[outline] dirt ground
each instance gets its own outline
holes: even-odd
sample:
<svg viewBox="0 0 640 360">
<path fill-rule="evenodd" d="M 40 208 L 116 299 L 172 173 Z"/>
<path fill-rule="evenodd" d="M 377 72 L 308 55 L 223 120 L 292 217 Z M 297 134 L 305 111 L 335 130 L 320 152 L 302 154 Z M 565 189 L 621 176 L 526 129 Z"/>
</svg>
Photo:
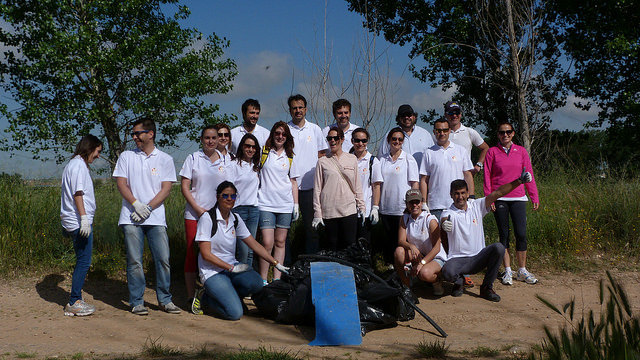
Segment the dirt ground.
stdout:
<svg viewBox="0 0 640 360">
<path fill-rule="evenodd" d="M 51 274 L 38 278 L 6 280 L 0 284 L 0 358 L 10 358 L 33 354 L 38 358 L 54 357 L 70 357 L 81 352 L 86 357 L 134 355 L 140 353 L 146 341 L 154 340 L 173 348 L 188 350 L 200 349 L 204 344 L 210 349 L 237 350 L 241 347 L 255 349 L 262 346 L 314 359 L 330 358 L 345 359 L 415 358 L 415 347 L 419 342 L 441 340 L 431 325 L 417 313 L 414 320 L 401 323 L 395 328 L 373 331 L 365 335 L 361 346 L 312 347 L 307 345 L 313 338 L 313 329 L 279 324 L 261 317 L 250 300 L 246 301 L 251 312 L 236 322 L 223 321 L 209 316 L 196 316 L 186 312 L 176 315 L 164 313 L 156 305 L 155 292 L 148 288 L 144 297 L 151 313 L 143 318 L 128 312 L 126 282 L 110 280 L 88 280 L 85 286 L 85 300 L 97 306 L 96 314 L 86 317 L 64 317 L 62 309 L 68 298 L 71 277 L 58 274 Z M 496 282 L 495 290 L 503 299 L 498 303 L 492 303 L 478 297 L 479 286 L 467 290 L 462 297 L 456 298 L 446 295 L 440 298 L 432 297 L 430 289 L 420 286 L 415 291 L 420 298 L 419 307 L 432 317 L 448 334 L 446 341 L 452 354 L 459 358 L 470 357 L 463 351 L 470 351 L 482 346 L 502 350 L 503 356 L 509 356 L 509 352 L 528 352 L 532 345 L 540 344 L 544 336 L 543 326 L 558 327 L 563 320 L 535 298 L 536 293 L 558 305 L 568 302 L 572 297 L 576 297 L 576 312 L 589 308 L 598 309 L 598 280 L 605 277 L 604 272 L 585 275 L 559 272 L 551 274 L 537 274 L 541 282 L 532 286 L 518 281 L 512 286 L 504 286 Z M 640 275 L 636 272 L 614 272 L 614 276 L 623 281 L 635 314 L 640 313 Z M 185 309 L 187 303 L 181 288 L 173 289 L 175 303 Z M 481 276 L 472 276 L 477 285 L 481 282 Z"/>
</svg>

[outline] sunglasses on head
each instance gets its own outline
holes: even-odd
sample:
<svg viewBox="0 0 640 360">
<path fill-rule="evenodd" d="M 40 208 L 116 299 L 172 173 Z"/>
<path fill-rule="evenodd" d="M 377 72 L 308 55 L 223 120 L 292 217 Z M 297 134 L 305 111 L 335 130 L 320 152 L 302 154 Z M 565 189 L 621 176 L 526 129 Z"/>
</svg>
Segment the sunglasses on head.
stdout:
<svg viewBox="0 0 640 360">
<path fill-rule="evenodd" d="M 513 132 L 513 130 L 508 130 L 504 131 L 500 130 L 498 132 L 499 135 L 511 135 Z"/>
<path fill-rule="evenodd" d="M 327 141 L 331 141 L 331 140 L 335 141 L 339 141 L 340 139 L 340 137 L 338 136 L 328 136 L 326 137 Z"/>
<path fill-rule="evenodd" d="M 356 143 L 367 143 L 368 141 L 369 140 L 365 138 L 363 139 L 353 138 L 353 142 Z"/>
<path fill-rule="evenodd" d="M 132 131 L 131 134 L 132 137 L 137 136 L 139 137 L 141 134 L 149 133 L 152 130 L 143 130 L 141 131 Z"/>
<path fill-rule="evenodd" d="M 223 193 L 225 194 L 221 194 L 222 198 L 224 199 L 228 199 L 230 198 L 232 200 L 236 200 L 237 198 L 237 194 L 229 194 Z"/>
</svg>

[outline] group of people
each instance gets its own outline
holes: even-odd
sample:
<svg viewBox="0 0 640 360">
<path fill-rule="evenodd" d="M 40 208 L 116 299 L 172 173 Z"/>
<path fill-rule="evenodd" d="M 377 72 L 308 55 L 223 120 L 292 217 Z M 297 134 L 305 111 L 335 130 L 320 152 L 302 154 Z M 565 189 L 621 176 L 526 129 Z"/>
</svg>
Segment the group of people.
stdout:
<svg viewBox="0 0 640 360">
<path fill-rule="evenodd" d="M 417 115 L 409 105 L 400 105 L 396 119 L 398 125 L 388 133 L 376 156 L 367 151 L 370 135 L 367 130 L 350 123 L 351 105 L 345 98 L 332 103 L 335 123 L 323 129 L 306 119 L 307 101 L 302 95 L 293 95 L 287 99 L 291 120 L 287 123 L 279 121 L 269 130 L 259 125 L 260 103 L 250 98 L 242 104 L 243 124 L 232 129 L 226 124 L 207 125 L 200 133 L 201 150 L 188 155 L 179 173 L 182 193 L 186 201 L 184 216 L 186 245 L 184 276 L 192 313 L 201 314 L 204 303 L 220 318 L 238 320 L 244 312 L 242 298 L 258 291 L 268 283 L 270 270 L 273 282 L 289 270 L 284 265 L 288 231 L 293 221 L 301 219 L 305 253 L 315 253 L 320 249 L 341 250 L 363 236 L 407 284 L 411 275 L 434 284 L 435 291 L 441 290 L 440 280 L 453 282 L 453 296 L 461 295 L 466 276 L 487 268 L 480 295 L 492 301 L 500 301 L 492 286 L 501 262 L 505 265 L 504 284 L 513 284 L 508 251 L 509 213 L 513 220 L 516 237 L 516 257 L 520 267 L 515 278 L 531 283 L 538 281 L 526 268 L 526 198 L 524 183 L 536 210 L 539 204 L 530 161 L 525 149 L 512 143 L 513 127 L 507 123 L 499 126 L 500 145 L 490 149 L 477 132 L 460 124 L 461 108 L 455 101 L 445 104 L 445 118 L 435 121 L 433 135 L 416 124 Z M 152 254 L 156 272 L 156 296 L 161 309 L 169 313 L 180 313 L 170 294 L 169 247 L 163 203 L 177 179 L 173 159 L 155 146 L 156 127 L 152 118 L 144 117 L 133 123 L 131 136 L 137 148 L 122 152 L 112 174 L 123 200 L 118 224 L 123 232 L 127 258 L 127 281 L 132 314 L 148 315 L 143 299 L 145 281 L 142 263 L 145 235 Z M 83 316 L 94 312 L 96 308 L 82 300 L 81 291 L 91 260 L 95 200 L 88 165 L 101 155 L 102 143 L 92 134 L 81 139 L 71 160 L 63 172 L 61 210 L 62 226 L 73 241 L 77 259 L 69 302 L 65 307 L 65 314 Z M 485 248 L 481 218 L 491 210 L 495 211 L 501 242 Z M 476 200 L 473 177 L 484 169 L 486 198 Z M 371 236 L 371 229 L 381 219 L 386 237 Z M 473 166 L 469 155 L 472 144 L 482 150 L 477 163 Z M 196 287 L 198 277 L 203 286 Z"/>
</svg>

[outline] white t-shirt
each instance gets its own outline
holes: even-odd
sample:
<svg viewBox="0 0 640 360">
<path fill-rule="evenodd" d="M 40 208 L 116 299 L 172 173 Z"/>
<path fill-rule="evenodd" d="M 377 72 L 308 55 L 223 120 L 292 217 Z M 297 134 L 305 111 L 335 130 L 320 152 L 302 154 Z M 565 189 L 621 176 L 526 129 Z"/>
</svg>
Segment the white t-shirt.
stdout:
<svg viewBox="0 0 640 360">
<path fill-rule="evenodd" d="M 237 152 L 238 147 L 243 136 L 249 132 L 241 125 L 236 127 L 231 130 L 231 136 L 232 142 L 230 151 L 235 155 Z M 257 138 L 259 147 L 260 148 L 265 145 L 266 141 L 270 135 L 270 131 L 263 127 L 258 124 L 256 124 L 254 129 L 251 133 Z"/>
<path fill-rule="evenodd" d="M 435 216 L 426 211 L 424 211 L 415 219 L 409 214 L 403 215 L 403 221 L 406 226 L 406 238 L 408 242 L 416 246 L 423 256 L 427 255 L 432 250 L 433 246 L 430 237 L 429 227 L 431 220 L 437 220 Z M 439 251 L 435 257 L 445 261 L 447 260 L 447 256 L 443 246 L 441 246 Z"/>
<path fill-rule="evenodd" d="M 186 158 L 179 174 L 180 176 L 191 180 L 191 193 L 196 203 L 206 209 L 211 209 L 216 203 L 216 189 L 219 184 L 226 180 L 232 181 L 231 171 L 229 170 L 231 162 L 216 149 L 220 158 L 212 163 L 209 157 L 201 151 L 194 152 Z M 191 220 L 197 220 L 198 216 L 190 204 L 186 202 L 184 218 Z"/>
<path fill-rule="evenodd" d="M 363 199 L 366 207 L 365 216 L 369 216 L 371 211 L 372 203 L 372 185 L 368 183 L 370 178 L 373 185 L 373 179 L 375 178 L 379 179 L 382 178 L 380 167 L 380 161 L 371 154 L 372 153 L 367 152 L 363 158 L 358 160 L 358 171 L 360 178 L 360 182 L 362 185 Z M 374 174 L 370 174 L 370 160 L 373 156 L 373 162 L 371 165 L 371 171 Z"/>
<path fill-rule="evenodd" d="M 483 218 L 489 211 L 486 206 L 485 198 L 481 198 L 476 200 L 468 198 L 466 211 L 457 208 L 452 204 L 450 208 L 442 212 L 441 218 L 447 218 L 450 214 L 453 226 L 453 230 L 448 233 L 448 258 L 465 257 L 477 255 L 485 246 L 483 226 Z"/>
<path fill-rule="evenodd" d="M 92 224 L 96 207 L 94 191 L 93 185 L 88 166 L 80 155 L 75 155 L 65 167 L 63 171 L 61 183 L 61 204 L 60 213 L 61 223 L 64 229 L 70 232 L 80 228 L 80 215 L 74 201 L 74 194 L 80 191 L 83 193 L 83 202 L 86 214 Z"/>
<path fill-rule="evenodd" d="M 238 196 L 235 203 L 235 207 L 244 205 L 257 206 L 258 202 L 259 173 L 253 170 L 253 164 L 236 159 L 229 168 L 232 172 L 233 182 L 237 189 L 237 194 Z"/>
<path fill-rule="evenodd" d="M 469 154 L 469 158 L 471 155 L 472 145 L 479 146 L 485 141 L 480 134 L 476 130 L 467 127 L 461 124 L 458 130 L 456 131 L 451 130 L 449 138 L 449 141 L 460 145 L 466 149 Z"/>
<path fill-rule="evenodd" d="M 132 192 L 133 196 L 140 202 L 147 204 L 156 196 L 161 189 L 162 182 L 176 182 L 176 173 L 172 157 L 155 147 L 149 156 L 139 149 L 123 151 L 117 161 L 115 169 L 112 176 L 115 177 L 127 178 L 127 184 Z M 118 225 L 130 224 L 137 225 L 161 225 L 166 227 L 165 211 L 163 203 L 153 210 L 148 218 L 144 221 L 140 223 L 133 223 L 129 217 L 134 210 L 133 206 L 123 199 Z"/>
<path fill-rule="evenodd" d="M 402 149 L 413 156 L 417 163 L 420 164 L 422 160 L 422 156 L 425 149 L 434 145 L 435 143 L 432 134 L 423 128 L 415 125 L 411 134 L 412 135 L 408 135 L 403 131 L 404 136 L 405 136 Z M 386 134 L 379 148 L 377 157 L 380 159 L 389 152 L 389 145 L 386 139 Z"/>
<path fill-rule="evenodd" d="M 294 205 L 291 180 L 300 177 L 298 165 L 300 160 L 298 156 L 294 155 L 293 160 L 290 167 L 289 158 L 284 150 L 278 155 L 274 149 L 271 149 L 263 166 L 260 172 L 260 187 L 258 191 L 258 206 L 260 211 L 265 211 L 277 213 L 292 213 Z"/>
<path fill-rule="evenodd" d="M 299 173 L 298 186 L 299 190 L 309 190 L 313 189 L 315 173 L 315 169 L 318 158 L 318 152 L 327 149 L 327 144 L 325 139 L 319 126 L 304 119 L 304 125 L 301 129 L 291 121 L 287 124 L 294 139 L 294 152 L 299 162 L 298 175 Z"/>
<path fill-rule="evenodd" d="M 459 179 L 464 179 L 464 171 L 468 171 L 473 168 L 469 155 L 463 147 L 450 142 L 447 148 L 437 145 L 435 145 L 425 150 L 420 168 L 420 174 L 429 176 L 428 189 L 428 207 L 431 209 L 447 209 L 452 203 L 452 199 L 450 195 L 450 186 L 452 181 Z"/>
<path fill-rule="evenodd" d="M 348 153 L 353 145 L 351 141 L 352 137 L 352 132 L 356 129 L 361 127 L 356 125 L 349 122 L 349 127 L 344 133 L 344 141 L 342 145 L 342 148 L 344 152 Z M 328 134 L 330 129 L 339 126 L 335 123 L 322 129 L 322 133 L 326 143 L 327 153 L 330 153 L 330 149 L 326 141 L 326 137 Z"/>
<path fill-rule="evenodd" d="M 418 167 L 414 157 L 402 150 L 396 161 L 393 161 L 389 152 L 380 159 L 381 176 L 379 179 L 374 172 L 373 182 L 382 182 L 380 206 L 380 214 L 393 215 L 397 216 L 402 215 L 406 206 L 404 199 L 407 190 L 411 188 L 409 182 L 419 180 Z"/>
<path fill-rule="evenodd" d="M 217 228 L 217 232 L 212 235 L 212 220 L 208 212 L 203 214 L 198 221 L 195 241 L 200 242 L 210 242 L 211 246 L 211 253 L 223 261 L 234 266 L 238 262 L 235 257 L 236 245 L 237 239 L 246 239 L 251 235 L 244 222 L 240 216 L 237 216 L 238 226 L 234 229 L 235 214 L 230 213 L 227 224 L 223 218 L 219 210 L 216 207 Z M 201 253 L 198 256 L 198 264 L 201 281 L 203 284 L 210 277 L 225 270 L 203 259 Z"/>
</svg>

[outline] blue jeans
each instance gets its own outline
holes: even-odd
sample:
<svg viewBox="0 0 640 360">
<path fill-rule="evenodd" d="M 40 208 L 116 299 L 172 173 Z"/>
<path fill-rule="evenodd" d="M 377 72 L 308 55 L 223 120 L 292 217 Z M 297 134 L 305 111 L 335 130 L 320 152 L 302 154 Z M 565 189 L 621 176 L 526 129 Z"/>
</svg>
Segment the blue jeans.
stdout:
<svg viewBox="0 0 640 360">
<path fill-rule="evenodd" d="M 164 305 L 172 301 L 171 295 L 169 291 L 170 285 L 170 274 L 169 251 L 168 237 L 166 231 L 166 227 L 159 225 L 120 225 L 124 233 L 124 238 L 127 256 L 127 279 L 129 294 L 129 303 L 131 308 L 144 303 L 143 297 L 146 284 L 142 263 L 144 246 L 144 237 L 146 236 L 149 247 L 151 251 L 155 266 L 156 274 L 156 293 L 159 304 Z"/>
<path fill-rule="evenodd" d="M 220 318 L 227 320 L 239 320 L 243 314 L 242 298 L 249 295 L 257 293 L 263 286 L 263 281 L 259 274 L 253 270 L 249 270 L 241 273 L 232 273 L 228 271 L 224 271 L 210 277 L 204 282 L 205 293 L 203 296 L 203 302 L 209 306 Z"/>
<path fill-rule="evenodd" d="M 232 211 L 238 215 L 244 222 L 254 239 L 256 238 L 257 231 L 260 213 L 257 206 L 245 205 L 234 207 Z M 253 261 L 253 251 L 248 247 L 244 241 L 239 239 L 236 242 L 236 258 L 239 262 L 252 265 Z"/>
<path fill-rule="evenodd" d="M 82 290 L 85 280 L 87 274 L 91 264 L 93 240 L 93 232 L 92 230 L 87 239 L 79 235 L 79 229 L 75 230 L 70 232 L 64 230 L 64 235 L 69 237 L 73 240 L 73 244 L 76 257 L 76 263 L 72 277 L 71 293 L 70 295 L 69 304 L 72 305 L 78 300 L 82 299 Z"/>
</svg>

